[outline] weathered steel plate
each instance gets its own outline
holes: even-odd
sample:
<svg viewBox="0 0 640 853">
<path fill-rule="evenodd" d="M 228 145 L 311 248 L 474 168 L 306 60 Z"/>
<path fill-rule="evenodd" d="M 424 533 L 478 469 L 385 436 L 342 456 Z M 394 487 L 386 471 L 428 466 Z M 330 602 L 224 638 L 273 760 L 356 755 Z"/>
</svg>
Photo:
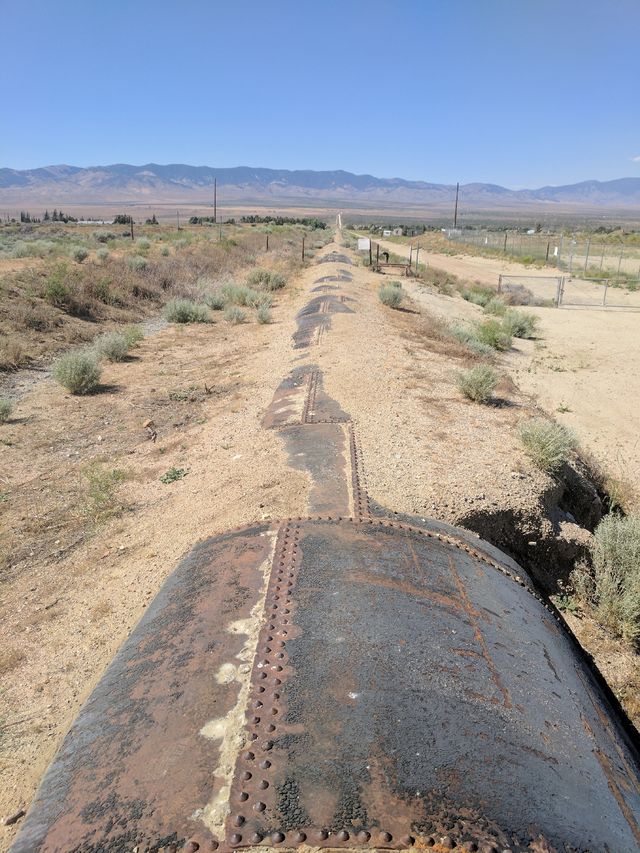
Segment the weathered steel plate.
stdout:
<svg viewBox="0 0 640 853">
<path fill-rule="evenodd" d="M 293 335 L 294 349 L 307 348 L 314 340 L 318 342 L 324 333 L 330 326 L 330 314 L 335 313 L 353 313 L 352 309 L 347 306 L 341 299 L 332 293 L 325 293 L 312 298 L 296 317 L 297 327 L 296 331 Z"/>
<path fill-rule="evenodd" d="M 250 743 L 238 759 L 227 831 L 228 846 L 251 844 L 390 847 L 432 843 L 447 836 L 447 842 L 513 849 L 635 851 L 640 841 L 638 779 L 635 758 L 591 676 L 551 614 L 527 589 L 464 549 L 417 532 L 377 523 L 304 522 L 289 525 L 267 596 L 266 617 L 252 679 L 252 700 L 247 714 Z"/>
<path fill-rule="evenodd" d="M 222 783 L 213 775 L 220 761 L 220 741 L 206 736 L 208 722 L 227 716 L 236 703 L 240 687 L 232 669 L 241 664 L 246 637 L 236 626 L 249 619 L 265 582 L 264 569 L 270 569 L 275 536 L 264 524 L 201 543 L 170 576 L 140 622 L 113 661 L 76 720 L 41 785 L 18 838 L 12 848 L 13 852 L 131 853 L 134 848 L 157 850 L 172 843 L 180 844 L 197 830 L 202 843 L 214 838 L 197 816 L 216 795 Z"/>
<path fill-rule="evenodd" d="M 402 523 L 364 518 L 356 520 L 302 519 L 282 521 L 273 553 L 275 527 L 258 526 L 214 539 L 197 549 L 171 577 L 92 695 L 45 778 L 12 853 L 151 851 L 188 840 L 202 849 L 259 847 L 426 847 L 524 851 L 637 851 L 639 840 L 640 799 L 637 754 L 582 658 L 555 618 L 493 548 L 427 522 Z M 244 683 L 216 678 L 224 666 L 247 659 L 247 648 L 254 654 Z M 216 740 L 204 735 L 213 722 L 234 718 L 238 728 Z M 211 819 L 211 803 L 228 800 L 229 813 L 224 824 Z M 254 619 L 254 645 L 230 626 Z M 266 565 L 270 570 L 266 598 L 262 603 Z M 217 775 L 227 761 L 228 776 Z"/>
</svg>

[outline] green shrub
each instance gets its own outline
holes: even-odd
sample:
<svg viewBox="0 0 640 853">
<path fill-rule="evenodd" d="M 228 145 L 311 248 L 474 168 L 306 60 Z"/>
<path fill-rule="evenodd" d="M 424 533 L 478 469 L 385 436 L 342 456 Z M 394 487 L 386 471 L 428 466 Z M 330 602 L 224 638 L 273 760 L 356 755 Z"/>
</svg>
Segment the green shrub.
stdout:
<svg viewBox="0 0 640 853">
<path fill-rule="evenodd" d="M 269 306 L 265 305 L 259 305 L 256 310 L 256 319 L 259 324 L 267 324 L 271 323 L 272 319 L 271 312 Z"/>
<path fill-rule="evenodd" d="M 286 284 L 286 279 L 282 274 L 275 272 L 271 272 L 262 268 L 257 268 L 250 271 L 247 277 L 247 284 L 250 285 L 263 287 L 264 289 L 274 291 L 283 288 Z"/>
<path fill-rule="evenodd" d="M 476 402 L 485 403 L 490 399 L 498 382 L 498 376 L 492 368 L 486 365 L 479 365 L 462 372 L 458 375 L 457 380 L 458 388 L 467 398 Z"/>
<path fill-rule="evenodd" d="M 113 362 L 118 362 L 122 361 L 127 357 L 129 350 L 129 346 L 127 340 L 124 335 L 119 332 L 107 332 L 94 339 L 93 348 L 97 355 Z"/>
<path fill-rule="evenodd" d="M 233 282 L 224 284 L 221 291 L 227 303 L 246 306 L 251 289 L 245 285 L 237 284 Z"/>
<path fill-rule="evenodd" d="M 273 299 L 269 293 L 261 292 L 250 289 L 246 296 L 245 304 L 248 306 L 256 309 L 262 306 L 267 308 L 271 307 Z"/>
<path fill-rule="evenodd" d="M 54 362 L 52 373 L 55 380 L 73 394 L 86 394 L 96 388 L 99 382 L 101 370 L 97 357 L 94 353 L 87 351 L 66 353 Z"/>
<path fill-rule="evenodd" d="M 165 317 L 168 322 L 179 323 L 206 323 L 210 321 L 209 313 L 206 305 L 196 303 L 188 299 L 173 299 L 166 304 L 164 312 Z"/>
<path fill-rule="evenodd" d="M 282 274 L 278 273 L 271 273 L 268 281 L 266 285 L 267 289 L 273 291 L 281 289 L 285 287 L 286 283 L 286 278 Z"/>
<path fill-rule="evenodd" d="M 103 247 L 100 247 L 96 252 L 96 256 L 98 260 L 103 261 L 107 259 L 109 255 L 109 252 L 107 248 Z"/>
<path fill-rule="evenodd" d="M 76 262 L 81 263 L 88 257 L 88 252 L 85 248 L 81 247 L 74 247 L 71 252 L 71 256 Z"/>
<path fill-rule="evenodd" d="M 169 256 L 170 252 L 170 250 L 168 246 L 163 246 L 161 250 L 161 255 L 165 257 Z"/>
<path fill-rule="evenodd" d="M 478 286 L 474 286 L 463 291 L 462 296 L 466 300 L 483 307 L 495 296 L 495 292 L 491 289 Z"/>
<path fill-rule="evenodd" d="M 569 429 L 558 423 L 540 418 L 534 418 L 521 424 L 519 428 L 519 435 L 525 452 L 537 467 L 546 472 L 551 473 L 559 469 L 566 460 L 570 451 L 576 447 L 578 443 L 576 435 Z"/>
<path fill-rule="evenodd" d="M 403 295 L 402 288 L 392 284 L 388 285 L 382 284 L 379 290 L 379 300 L 385 305 L 391 308 L 396 309 L 400 307 L 403 299 Z"/>
<path fill-rule="evenodd" d="M 144 338 L 144 333 L 140 327 L 135 325 L 128 325 L 120 330 L 120 333 L 124 338 L 129 349 L 136 347 Z"/>
<path fill-rule="evenodd" d="M 11 401 L 7 398 L 2 397 L 0 400 L 0 423 L 5 423 L 10 417 L 13 409 L 13 405 Z"/>
<path fill-rule="evenodd" d="M 212 291 L 204 295 L 204 301 L 211 310 L 223 310 L 227 302 L 227 301 L 224 295 L 221 291 Z"/>
<path fill-rule="evenodd" d="M 143 237 L 139 237 L 136 241 L 136 245 L 140 250 L 145 251 L 149 249 L 151 245 L 151 243 L 147 238 Z"/>
<path fill-rule="evenodd" d="M 591 556 L 591 567 L 581 563 L 571 575 L 571 581 L 579 599 L 594 609 L 597 619 L 611 631 L 636 645 L 640 639 L 640 517 L 631 515 L 625 517 L 610 513 L 603 519 L 596 529 L 590 546 Z"/>
<path fill-rule="evenodd" d="M 66 282 L 67 270 L 64 265 L 58 265 L 51 273 L 44 282 L 41 293 L 43 298 L 51 304 L 58 306 L 66 305 L 69 301 L 71 295 L 71 291 Z"/>
<path fill-rule="evenodd" d="M 517 338 L 533 338 L 538 324 L 538 318 L 533 314 L 512 309 L 509 309 L 505 314 L 502 321 L 504 330 L 509 334 Z"/>
<path fill-rule="evenodd" d="M 498 320 L 494 319 L 490 319 L 483 322 L 476 327 L 476 336 L 479 341 L 499 351 L 507 351 L 512 345 L 512 339 L 510 334 L 506 331 Z"/>
<path fill-rule="evenodd" d="M 147 259 L 142 256 L 138 255 L 133 255 L 127 259 L 127 263 L 130 269 L 134 271 L 143 271 L 147 269 L 148 265 Z"/>
<path fill-rule="evenodd" d="M 83 508 L 84 512 L 95 522 L 103 521 L 119 512 L 121 508 L 116 499 L 115 493 L 117 488 L 125 479 L 124 471 L 117 469 L 103 470 L 99 463 L 92 463 L 84 472 L 87 479 L 87 490 L 86 501 Z"/>
<path fill-rule="evenodd" d="M 507 307 L 504 301 L 498 297 L 493 297 L 487 301 L 483 307 L 485 313 L 501 316 L 505 314 L 507 310 Z"/>
<path fill-rule="evenodd" d="M 233 305 L 229 305 L 225 310 L 224 315 L 224 319 L 231 324 L 240 324 L 245 322 L 246 318 L 246 314 L 240 307 Z"/>
<path fill-rule="evenodd" d="M 165 484 L 170 484 L 187 476 L 190 470 L 172 467 L 160 477 L 160 481 Z"/>
<path fill-rule="evenodd" d="M 265 285 L 269 280 L 270 276 L 270 272 L 262 268 L 255 268 L 248 273 L 247 278 L 247 284 L 252 285 Z"/>
</svg>

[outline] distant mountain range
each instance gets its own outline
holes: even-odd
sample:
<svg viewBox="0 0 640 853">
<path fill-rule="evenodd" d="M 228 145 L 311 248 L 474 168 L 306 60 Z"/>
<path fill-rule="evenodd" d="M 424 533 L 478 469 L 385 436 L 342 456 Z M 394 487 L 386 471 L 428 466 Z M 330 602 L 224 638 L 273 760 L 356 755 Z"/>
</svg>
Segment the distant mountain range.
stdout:
<svg viewBox="0 0 640 853">
<path fill-rule="evenodd" d="M 342 171 L 283 170 L 245 167 L 217 168 L 179 164 L 135 166 L 124 164 L 83 168 L 65 165 L 51 166 L 28 170 L 0 169 L 0 205 L 35 205 L 62 206 L 70 204 L 165 203 L 204 204 L 212 201 L 214 179 L 217 179 L 219 202 L 226 204 L 277 204 L 397 209 L 403 207 L 440 209 L 451 208 L 456 186 L 392 178 L 381 178 Z M 554 210 L 560 208 L 581 212 L 591 210 L 640 208 L 640 178 L 629 177 L 603 182 L 593 180 L 569 185 L 534 189 L 511 190 L 494 184 L 471 183 L 460 186 L 460 201 L 466 210 Z"/>
</svg>

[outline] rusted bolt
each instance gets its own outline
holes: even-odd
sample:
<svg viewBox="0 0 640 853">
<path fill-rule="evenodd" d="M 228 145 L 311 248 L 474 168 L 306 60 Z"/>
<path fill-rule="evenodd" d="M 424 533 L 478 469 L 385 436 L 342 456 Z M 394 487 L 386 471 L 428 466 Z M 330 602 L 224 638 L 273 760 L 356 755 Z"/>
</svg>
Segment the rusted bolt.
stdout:
<svg viewBox="0 0 640 853">
<path fill-rule="evenodd" d="M 231 844 L 239 844 L 242 840 L 242 835 L 238 833 L 234 833 L 230 836 L 230 840 Z"/>
<path fill-rule="evenodd" d="M 410 835 L 406 835 L 401 838 L 401 843 L 408 846 L 412 846 L 415 842 L 415 838 Z"/>
<path fill-rule="evenodd" d="M 246 792 L 241 792 L 239 796 L 240 801 L 244 802 L 249 799 L 249 794 Z"/>
<path fill-rule="evenodd" d="M 345 830 L 340 830 L 337 834 L 337 838 L 339 841 L 344 842 L 349 840 L 349 833 Z"/>
<path fill-rule="evenodd" d="M 254 753 L 250 751 L 247 751 L 243 753 L 243 758 L 246 760 L 253 760 L 255 757 Z"/>
<path fill-rule="evenodd" d="M 295 834 L 294 839 L 297 843 L 301 843 L 305 841 L 307 837 L 306 833 L 302 831 L 299 831 Z"/>
<path fill-rule="evenodd" d="M 368 832 L 366 831 L 362 831 L 357 834 L 357 840 L 361 843 L 366 843 L 370 840 L 371 836 L 372 835 Z"/>
<path fill-rule="evenodd" d="M 253 809 L 259 812 L 263 812 L 266 808 L 266 804 L 262 802 L 258 802 L 256 803 L 255 803 Z"/>
<path fill-rule="evenodd" d="M 271 835 L 271 839 L 272 843 L 277 844 L 281 843 L 283 842 L 285 837 L 283 833 L 279 832 L 276 832 Z"/>
<path fill-rule="evenodd" d="M 320 840 L 326 840 L 328 836 L 328 832 L 326 830 L 322 829 L 316 833 L 316 837 Z"/>
<path fill-rule="evenodd" d="M 242 826 L 245 822 L 245 819 L 243 815 L 236 815 L 233 820 L 233 824 L 238 827 Z"/>
<path fill-rule="evenodd" d="M 268 788 L 270 783 L 266 780 L 261 780 L 258 786 L 259 788 L 263 790 Z"/>
<path fill-rule="evenodd" d="M 196 853 L 199 849 L 200 845 L 195 841 L 191 840 L 185 845 L 184 849 L 185 853 Z"/>
<path fill-rule="evenodd" d="M 457 846 L 455 841 L 449 836 L 444 836 L 441 840 L 441 845 L 446 849 L 453 849 Z"/>
<path fill-rule="evenodd" d="M 271 766 L 271 761 L 267 760 L 263 760 L 259 765 L 261 769 L 269 769 Z"/>
<path fill-rule="evenodd" d="M 381 831 L 380 836 L 381 841 L 387 843 L 392 841 L 392 834 L 388 832 L 382 832 Z"/>
<path fill-rule="evenodd" d="M 253 833 L 250 839 L 252 843 L 259 843 L 263 840 L 263 836 L 260 834 L 256 832 L 257 833 Z"/>
<path fill-rule="evenodd" d="M 247 781 L 251 779 L 252 777 L 252 773 L 248 771 L 244 771 L 246 772 L 243 772 L 241 778 L 243 781 Z"/>
</svg>

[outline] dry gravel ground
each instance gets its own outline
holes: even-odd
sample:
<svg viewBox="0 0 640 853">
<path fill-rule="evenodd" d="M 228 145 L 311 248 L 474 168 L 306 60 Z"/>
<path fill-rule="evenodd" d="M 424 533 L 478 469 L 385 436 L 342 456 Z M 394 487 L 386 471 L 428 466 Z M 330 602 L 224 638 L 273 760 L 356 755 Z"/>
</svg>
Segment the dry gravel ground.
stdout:
<svg viewBox="0 0 640 853">
<path fill-rule="evenodd" d="M 539 569 L 545 562 L 580 548 L 586 533 L 559 508 L 563 487 L 531 466 L 521 451 L 514 431 L 519 420 L 532 412 L 532 401 L 505 378 L 500 389 L 500 404 L 484 408 L 461 399 L 455 385 L 456 372 L 468 362 L 464 350 L 441 339 L 433 315 L 453 316 L 471 309 L 465 302 L 411 289 L 416 298 L 402 311 L 391 311 L 378 301 L 379 277 L 358 266 L 351 267 L 353 281 L 339 285 L 349 294 L 354 314 L 334 314 L 321 342 L 305 353 L 291 347 L 295 313 L 306 304 L 316 278 L 337 273 L 340 263 L 309 267 L 277 300 L 273 324 L 229 326 L 220 320 L 209 326 L 168 327 L 144 341 L 131 362 L 107 367 L 103 392 L 83 399 L 70 397 L 47 379 L 23 399 L 12 422 L 1 428 L 3 547 L 1 654 L 0 815 L 28 805 L 41 776 L 83 700 L 180 557 L 201 539 L 258 518 L 305 514 L 310 483 L 306 474 L 291 468 L 277 431 L 261 429 L 260 420 L 282 378 L 304 360 L 316 362 L 324 373 L 324 388 L 353 418 L 362 449 L 367 486 L 373 501 L 395 510 L 467 525 L 497 540 L 510 535 Z M 92 519 L 85 472 L 91 463 L 124 472 L 125 480 L 114 492 L 111 518 Z M 614 648 L 610 670 L 614 687 L 632 675 Z M 161 475 L 173 467 L 189 471 L 185 477 L 170 484 L 160 482 Z M 0 849 L 6 850 L 16 828 L 1 829 Z M 152 418 L 159 436 L 153 444 L 142 424 Z"/>
</svg>

